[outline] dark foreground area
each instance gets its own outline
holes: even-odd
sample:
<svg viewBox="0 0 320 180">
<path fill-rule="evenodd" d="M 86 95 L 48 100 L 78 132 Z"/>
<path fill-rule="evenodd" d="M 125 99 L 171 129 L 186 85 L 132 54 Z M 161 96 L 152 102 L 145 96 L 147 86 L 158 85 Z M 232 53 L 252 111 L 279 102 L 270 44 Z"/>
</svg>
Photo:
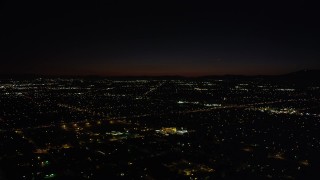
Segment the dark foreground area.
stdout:
<svg viewBox="0 0 320 180">
<path fill-rule="evenodd" d="M 316 82 L 278 80 L 259 78 L 228 78 L 179 79 L 125 78 L 114 79 L 100 78 L 95 79 L 75 78 L 58 78 L 4 79 L 0 81 L 0 179 L 150 179 L 246 179 L 250 178 L 261 179 L 319 179 L 320 161 L 320 84 Z"/>
</svg>

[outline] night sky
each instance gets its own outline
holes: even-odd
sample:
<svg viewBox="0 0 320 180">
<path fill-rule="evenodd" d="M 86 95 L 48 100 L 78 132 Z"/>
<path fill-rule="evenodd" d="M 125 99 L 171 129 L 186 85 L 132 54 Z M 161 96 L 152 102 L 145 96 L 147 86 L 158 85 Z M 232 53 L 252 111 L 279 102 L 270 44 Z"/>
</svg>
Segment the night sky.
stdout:
<svg viewBox="0 0 320 180">
<path fill-rule="evenodd" d="M 93 1 L 68 3 L 48 0 L 38 2 L 32 1 L 17 2 L 12 1 L 1 2 L 0 7 L 1 32 L 0 37 L 0 73 L 11 74 L 23 73 L 65 75 L 181 75 L 188 76 L 238 74 L 250 75 L 265 74 L 280 74 L 305 69 L 320 69 L 320 31 L 318 6 L 300 1 L 280 4 L 267 1 L 242 2 L 222 1 L 218 3 L 206 3 L 199 1 L 146 1 Z"/>
</svg>

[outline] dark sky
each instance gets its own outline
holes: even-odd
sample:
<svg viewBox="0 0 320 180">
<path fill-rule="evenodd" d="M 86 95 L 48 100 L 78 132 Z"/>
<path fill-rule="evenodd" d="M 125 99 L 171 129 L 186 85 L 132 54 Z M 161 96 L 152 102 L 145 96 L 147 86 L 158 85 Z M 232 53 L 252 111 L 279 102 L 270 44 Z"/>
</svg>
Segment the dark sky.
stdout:
<svg viewBox="0 0 320 180">
<path fill-rule="evenodd" d="M 167 2 L 154 0 L 145 2 L 139 1 L 90 1 L 60 2 L 51 0 L 18 2 L 10 0 L 0 4 L 1 33 L 0 38 L 0 73 L 25 73 L 71 75 L 185 75 L 189 76 L 225 74 L 279 74 L 304 69 L 320 69 L 320 31 L 318 6 L 301 1 L 286 3 L 270 3 L 270 1 L 255 1 L 251 2 L 237 1 L 222 1 L 218 3 L 203 1 L 171 1 Z"/>
</svg>

